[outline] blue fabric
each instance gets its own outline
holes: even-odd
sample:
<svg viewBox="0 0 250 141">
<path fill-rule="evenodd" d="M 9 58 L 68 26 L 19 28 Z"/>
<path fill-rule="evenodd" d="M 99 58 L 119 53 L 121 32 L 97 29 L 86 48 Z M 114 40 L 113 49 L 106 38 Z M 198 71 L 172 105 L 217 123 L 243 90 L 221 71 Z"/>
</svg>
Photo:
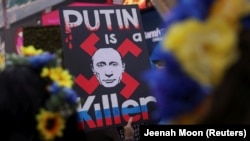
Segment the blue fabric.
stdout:
<svg viewBox="0 0 250 141">
<path fill-rule="evenodd" d="M 158 106 L 158 110 L 155 114 L 155 118 L 159 117 L 166 119 L 164 120 L 169 120 L 177 117 L 183 114 L 191 111 L 200 104 L 207 94 L 208 90 L 204 88 L 186 74 L 182 69 L 177 61 L 171 53 L 166 52 L 161 55 L 162 59 L 166 62 L 166 68 L 159 70 L 149 70 L 144 73 L 144 79 L 148 84 L 153 94 L 156 98 Z"/>
<path fill-rule="evenodd" d="M 214 1 L 215 0 L 179 0 L 177 5 L 172 9 L 171 8 L 171 13 L 170 13 L 166 15 L 166 27 L 168 27 L 172 24 L 177 22 L 182 21 L 188 18 L 194 18 L 200 20 L 205 20 L 209 12 L 209 10 Z"/>
<path fill-rule="evenodd" d="M 154 62 L 159 60 L 163 60 L 165 52 L 164 54 L 164 52 L 161 45 L 161 42 L 159 42 L 155 47 L 150 57 L 150 62 L 153 69 L 156 69 L 156 67 L 154 63 Z"/>
</svg>

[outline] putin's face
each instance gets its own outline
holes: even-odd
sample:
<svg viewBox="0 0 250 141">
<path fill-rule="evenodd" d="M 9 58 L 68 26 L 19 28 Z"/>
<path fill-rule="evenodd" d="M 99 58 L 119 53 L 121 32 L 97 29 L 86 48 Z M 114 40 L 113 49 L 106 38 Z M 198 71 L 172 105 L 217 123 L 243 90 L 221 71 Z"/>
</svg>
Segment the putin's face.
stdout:
<svg viewBox="0 0 250 141">
<path fill-rule="evenodd" d="M 109 88 L 112 87 L 113 87 L 120 83 L 120 82 L 122 78 L 122 73 L 123 73 L 125 68 L 125 64 L 123 63 L 120 55 L 118 51 L 112 48 L 101 48 L 96 51 L 92 57 L 92 70 L 93 72 L 96 76 L 101 86 L 102 85 Z"/>
</svg>

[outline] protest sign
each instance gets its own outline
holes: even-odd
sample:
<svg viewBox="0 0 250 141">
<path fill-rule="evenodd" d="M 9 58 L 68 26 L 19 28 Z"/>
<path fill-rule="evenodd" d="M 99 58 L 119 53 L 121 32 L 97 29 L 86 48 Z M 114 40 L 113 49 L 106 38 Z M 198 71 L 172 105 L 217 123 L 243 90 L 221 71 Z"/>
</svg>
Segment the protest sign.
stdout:
<svg viewBox="0 0 250 141">
<path fill-rule="evenodd" d="M 150 91 L 142 79 L 142 73 L 146 70 L 151 68 L 142 24 L 139 9 L 137 5 L 120 5 L 112 6 L 94 6 L 72 7 L 63 7 L 59 10 L 64 58 L 63 59 L 65 65 L 75 77 L 75 89 L 78 93 L 82 103 L 78 106 L 79 120 L 79 126 L 86 131 L 88 130 L 107 127 L 114 127 L 121 126 L 126 124 L 130 116 L 133 116 L 133 122 L 137 123 L 142 122 L 149 122 L 152 120 L 151 115 L 155 108 L 156 98 L 150 95 Z"/>
</svg>

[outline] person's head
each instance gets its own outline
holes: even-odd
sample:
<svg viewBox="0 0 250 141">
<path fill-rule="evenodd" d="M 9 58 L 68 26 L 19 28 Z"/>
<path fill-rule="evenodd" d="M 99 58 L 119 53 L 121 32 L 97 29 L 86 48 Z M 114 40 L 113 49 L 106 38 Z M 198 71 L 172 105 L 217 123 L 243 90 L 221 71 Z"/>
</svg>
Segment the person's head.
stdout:
<svg viewBox="0 0 250 141">
<path fill-rule="evenodd" d="M 239 51 L 238 41 L 242 39 L 238 35 L 239 31 L 242 27 L 241 19 L 247 15 L 248 20 L 244 22 L 250 27 L 250 14 L 249 10 L 250 2 L 245 0 L 240 0 L 236 1 L 232 0 L 227 1 L 213 0 L 202 1 L 198 0 L 193 0 L 188 2 L 184 1 L 178 1 L 174 8 L 170 10 L 166 17 L 166 32 L 162 41 L 162 47 L 166 55 L 164 59 L 166 66 L 154 75 L 149 75 L 148 82 L 153 89 L 153 93 L 156 97 L 161 111 L 162 117 L 174 122 L 178 119 L 183 119 L 183 117 L 189 117 L 194 114 L 200 117 L 196 118 L 202 120 L 207 113 L 201 113 L 196 111 L 206 111 L 211 107 L 207 121 L 221 123 L 242 123 L 241 119 L 249 119 L 249 106 L 247 106 L 249 96 L 248 94 L 249 88 L 245 87 L 249 85 L 248 78 L 248 57 L 242 55 L 249 52 L 246 51 L 250 44 L 244 44 L 245 51 Z M 228 10 L 229 4 L 232 10 L 240 10 L 238 14 L 232 15 Z M 193 120 L 192 123 L 198 123 L 198 120 Z M 193 7 L 197 6 L 201 7 L 194 10 Z M 175 115 L 170 117 L 170 112 Z"/>
<path fill-rule="evenodd" d="M 125 68 L 125 64 L 122 60 L 121 56 L 118 51 L 112 48 L 101 48 L 96 51 L 92 57 L 92 70 L 93 72 L 96 76 L 100 84 L 107 88 L 114 87 L 118 84 L 119 84 L 122 78 L 122 73 L 123 73 Z"/>
<path fill-rule="evenodd" d="M 72 138 L 84 137 L 84 133 L 78 130 L 77 121 L 77 116 L 75 110 L 77 99 L 77 94 L 71 89 L 72 81 L 72 76 L 64 69 L 59 67 L 61 65 L 55 65 L 58 58 L 53 54 L 36 50 L 31 46 L 27 48 L 23 46 L 22 51 L 23 55 L 7 54 L 6 59 L 6 65 L 4 69 L 0 74 L 0 123 L 2 130 L 1 139 L 8 141 L 41 141 L 44 139 L 56 139 L 53 141 L 62 140 L 72 140 Z"/>
</svg>

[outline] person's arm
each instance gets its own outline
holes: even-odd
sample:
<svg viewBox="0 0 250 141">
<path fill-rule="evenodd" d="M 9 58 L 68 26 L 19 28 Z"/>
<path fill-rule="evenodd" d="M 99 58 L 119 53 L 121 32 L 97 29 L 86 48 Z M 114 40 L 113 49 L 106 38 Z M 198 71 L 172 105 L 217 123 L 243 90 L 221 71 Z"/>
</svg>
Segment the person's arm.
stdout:
<svg viewBox="0 0 250 141">
<path fill-rule="evenodd" d="M 124 128 L 124 131 L 125 141 L 134 141 L 134 128 L 132 127 L 133 117 L 130 117 L 126 126 L 122 127 Z"/>
</svg>

